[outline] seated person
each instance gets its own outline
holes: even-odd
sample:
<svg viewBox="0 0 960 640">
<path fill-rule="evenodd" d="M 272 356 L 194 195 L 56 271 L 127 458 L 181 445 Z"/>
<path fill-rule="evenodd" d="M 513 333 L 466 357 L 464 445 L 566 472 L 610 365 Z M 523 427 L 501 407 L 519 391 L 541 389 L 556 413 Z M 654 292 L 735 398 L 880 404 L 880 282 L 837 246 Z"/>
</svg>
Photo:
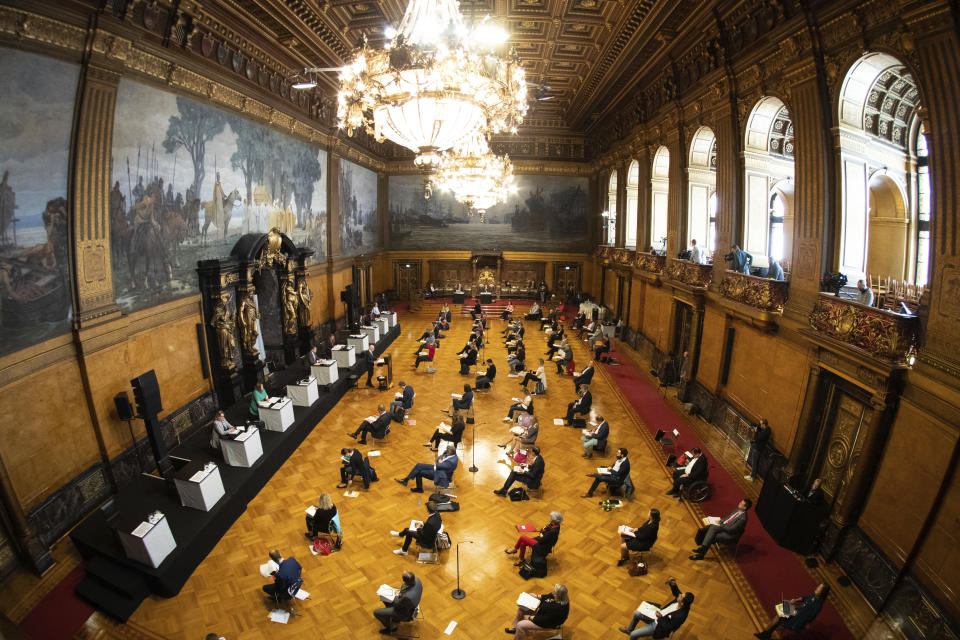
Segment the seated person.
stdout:
<svg viewBox="0 0 960 640">
<path fill-rule="evenodd" d="M 448 428 L 442 421 L 440 426 L 434 432 L 429 440 L 422 446 L 429 447 L 434 451 L 438 450 L 441 440 L 453 443 L 454 446 L 462 441 L 463 433 L 465 429 L 465 420 L 463 416 L 458 413 L 452 417 L 452 425 Z"/>
<path fill-rule="evenodd" d="M 595 370 L 595 363 L 592 359 L 578 375 L 574 376 L 573 380 L 575 389 L 579 389 L 583 385 L 588 385 L 591 383 Z"/>
<path fill-rule="evenodd" d="M 535 301 L 530 308 L 528 313 L 524 319 L 529 320 L 539 320 L 541 316 L 541 310 L 539 304 Z"/>
<path fill-rule="evenodd" d="M 556 309 L 550 311 L 547 315 L 540 318 L 540 329 L 543 330 L 544 326 L 552 324 L 555 322 L 557 315 Z"/>
<path fill-rule="evenodd" d="M 639 609 L 635 611 L 629 627 L 619 627 L 620 631 L 629 635 L 631 639 L 645 637 L 666 638 L 680 627 L 687 618 L 690 607 L 694 600 L 694 595 L 690 592 L 681 593 L 674 578 L 670 578 L 666 583 L 670 586 L 673 599 L 664 606 L 658 606 L 655 619 L 651 620 L 642 615 Z M 647 623 L 642 627 L 636 628 L 641 620 Z"/>
<path fill-rule="evenodd" d="M 522 342 L 518 346 L 516 352 L 507 356 L 507 361 L 509 369 L 512 373 L 521 371 L 525 365 L 525 348 Z"/>
<path fill-rule="evenodd" d="M 568 369 L 572 369 L 572 365 L 573 357 L 572 350 L 568 347 L 559 349 L 555 362 L 558 376 L 566 373 Z"/>
<path fill-rule="evenodd" d="M 529 414 L 524 413 L 520 417 L 519 424 L 511 428 L 511 435 L 506 442 L 497 446 L 506 449 L 506 456 L 512 458 L 518 449 L 527 447 L 534 444 L 537 440 L 539 429 L 539 424 L 537 419 Z"/>
<path fill-rule="evenodd" d="M 396 395 L 395 400 L 390 402 L 390 413 L 392 414 L 398 407 L 402 407 L 406 411 L 412 408 L 414 400 L 415 394 L 413 387 L 401 380 L 398 384 L 400 391 Z"/>
<path fill-rule="evenodd" d="M 695 541 L 698 546 L 694 549 L 694 553 L 689 558 L 693 560 L 702 560 L 706 552 L 714 542 L 725 543 L 732 543 L 738 541 L 745 529 L 748 520 L 747 511 L 752 506 L 752 501 L 748 498 L 744 498 L 738 505 L 737 509 L 727 517 L 719 520 L 717 524 L 708 524 L 700 528 L 695 537 Z"/>
<path fill-rule="evenodd" d="M 685 466 L 675 468 L 673 472 L 673 488 L 666 494 L 679 498 L 681 495 L 681 488 L 702 480 L 706 480 L 708 476 L 708 467 L 706 458 L 699 448 L 694 448 L 691 453 L 693 454 Z"/>
<path fill-rule="evenodd" d="M 305 516 L 306 525 L 308 530 L 305 534 L 308 538 L 313 539 L 320 533 L 339 533 L 340 531 L 338 511 L 328 493 L 324 493 L 319 496 L 318 502 L 314 505 L 314 514 Z"/>
<path fill-rule="evenodd" d="M 549 358 L 552 358 L 554 354 L 561 350 L 565 351 L 569 351 L 570 347 L 566 337 L 561 334 L 559 339 L 555 341 L 548 349 L 545 355 Z"/>
<path fill-rule="evenodd" d="M 650 509 L 647 521 L 639 527 L 635 528 L 625 527 L 626 533 L 621 533 L 620 558 L 616 566 L 621 566 L 629 561 L 629 551 L 641 552 L 650 550 L 658 537 L 660 514 L 658 509 Z"/>
<path fill-rule="evenodd" d="M 471 408 L 474 395 L 472 390 L 469 384 L 464 384 L 462 394 L 453 394 L 451 410 L 444 409 L 443 412 L 448 413 L 453 413 L 457 411 L 465 411 Z"/>
<path fill-rule="evenodd" d="M 550 552 L 557 542 L 563 517 L 561 513 L 557 511 L 550 511 L 550 522 L 540 530 L 539 534 L 534 538 L 523 535 L 519 536 L 513 548 L 504 549 L 504 553 L 511 555 L 519 553 L 515 566 L 519 566 L 523 564 L 525 554 L 527 547 L 531 547 L 539 545 L 544 548 L 545 554 Z"/>
<path fill-rule="evenodd" d="M 492 359 L 488 358 L 486 361 L 486 370 L 482 372 L 478 371 L 475 380 L 475 389 L 489 389 L 491 384 L 495 379 L 497 371 L 494 363 Z"/>
<path fill-rule="evenodd" d="M 507 416 L 503 418 L 504 422 L 514 421 L 514 413 L 521 411 L 525 412 L 531 415 L 534 413 L 534 407 L 532 398 L 530 395 L 526 395 L 522 402 L 516 402 L 509 407 Z"/>
<path fill-rule="evenodd" d="M 519 606 L 511 627 L 504 630 L 508 633 L 513 633 L 515 640 L 525 638 L 528 631 L 540 629 L 555 629 L 560 627 L 566 620 L 569 614 L 569 601 L 566 586 L 556 583 L 551 593 L 540 595 L 540 603 L 535 612 Z"/>
<path fill-rule="evenodd" d="M 471 310 L 471 315 L 474 320 L 482 314 L 483 310 L 481 305 L 479 301 L 477 301 L 474 306 L 472 312 Z"/>
<path fill-rule="evenodd" d="M 456 353 L 459 356 L 466 354 L 471 348 L 475 347 L 477 337 L 477 333 L 475 331 L 470 334 L 467 341 L 461 350 Z"/>
<path fill-rule="evenodd" d="M 210 444 L 212 448 L 219 450 L 221 448 L 220 441 L 222 438 L 231 439 L 235 438 L 240 432 L 237 428 L 233 426 L 226 420 L 224 412 L 221 410 L 217 412 L 212 428 Z"/>
<path fill-rule="evenodd" d="M 383 405 L 378 405 L 378 417 L 370 416 L 360 423 L 356 431 L 347 435 L 355 439 L 360 435 L 359 444 L 366 444 L 366 437 L 368 432 L 376 439 L 383 439 L 389 431 L 390 417 Z"/>
<path fill-rule="evenodd" d="M 340 470 L 341 482 L 336 488 L 344 488 L 351 484 L 354 476 L 360 476 L 363 481 L 365 489 L 369 488 L 369 477 L 362 454 L 359 450 L 352 448 L 341 448 L 341 459 L 342 465 Z"/>
<path fill-rule="evenodd" d="M 578 339 L 585 340 L 585 336 L 589 336 L 593 334 L 596 329 L 596 320 L 591 320 L 590 322 L 582 326 L 578 332 Z"/>
<path fill-rule="evenodd" d="M 412 620 L 415 615 L 422 596 L 422 583 L 411 571 L 405 571 L 402 575 L 402 588 L 395 590 L 392 600 L 381 595 L 381 601 L 387 606 L 376 609 L 373 614 L 384 628 L 380 630 L 381 635 L 390 635 L 396 627 L 395 622 Z"/>
<path fill-rule="evenodd" d="M 505 321 L 509 320 L 514 310 L 512 303 L 508 302 L 506 307 L 501 314 L 501 319 Z"/>
<path fill-rule="evenodd" d="M 471 345 L 467 352 L 460 360 L 460 369 L 459 373 L 462 375 L 470 375 L 470 368 L 476 364 L 478 355 L 477 349 Z"/>
<path fill-rule="evenodd" d="M 762 640 L 770 639 L 774 630 L 781 626 L 785 629 L 793 631 L 800 631 L 816 618 L 820 612 L 826 598 L 829 594 L 830 588 L 826 583 L 819 583 L 813 594 L 791 600 L 794 611 L 792 615 L 784 617 L 776 614 L 766 628 L 760 632 L 753 635 Z"/>
<path fill-rule="evenodd" d="M 599 344 L 594 346 L 594 359 L 597 361 L 601 361 L 603 354 L 609 353 L 611 346 L 609 337 L 604 335 L 601 339 Z"/>
<path fill-rule="evenodd" d="M 421 341 L 428 340 L 431 338 L 435 339 L 439 337 L 438 323 L 434 323 L 434 326 L 430 329 L 427 330 L 417 339 Z"/>
<path fill-rule="evenodd" d="M 541 357 L 538 361 L 538 367 L 536 371 L 527 371 L 525 376 L 520 383 L 520 387 L 526 387 L 528 382 L 540 383 L 545 385 L 544 365 L 544 361 Z"/>
<path fill-rule="evenodd" d="M 284 559 L 277 549 L 269 552 L 270 560 L 278 566 L 270 575 L 272 582 L 262 586 L 262 590 L 269 596 L 279 601 L 286 601 L 292 599 L 299 590 L 302 583 L 302 568 L 298 561 L 291 557 Z"/>
<path fill-rule="evenodd" d="M 414 480 L 416 485 L 411 491 L 417 493 L 423 493 L 422 480 L 423 476 L 433 480 L 438 487 L 448 487 L 458 463 L 455 445 L 449 443 L 438 457 L 436 463 L 432 464 L 426 463 L 417 463 L 404 478 L 395 478 L 396 482 L 406 486 L 408 481 Z"/>
<path fill-rule="evenodd" d="M 601 473 L 587 474 L 594 478 L 593 482 L 587 493 L 582 497 L 587 498 L 592 498 L 594 492 L 598 487 L 601 482 L 606 483 L 609 489 L 611 487 L 621 486 L 629 476 L 630 468 L 630 463 L 627 456 L 628 452 L 626 448 L 619 448 L 613 466 L 606 468 L 606 473 Z"/>
<path fill-rule="evenodd" d="M 601 445 L 605 445 L 609 435 L 609 425 L 603 416 L 591 409 L 589 421 L 591 425 L 595 425 L 593 429 L 585 429 L 586 433 L 581 436 L 581 440 L 583 444 L 584 452 L 583 457 L 588 459 L 592 458 L 594 449 Z"/>
<path fill-rule="evenodd" d="M 394 554 L 406 556 L 411 542 L 415 537 L 420 547 L 434 549 L 436 544 L 436 537 L 442 525 L 441 517 L 437 510 L 437 503 L 430 499 L 426 504 L 428 516 L 427 520 L 412 529 L 408 527 L 398 531 L 389 531 L 392 536 L 405 538 L 401 548 L 393 550 Z"/>
<path fill-rule="evenodd" d="M 506 344 L 506 349 L 509 359 L 509 355 L 517 353 L 521 350 L 525 349 L 524 343 L 522 339 L 518 339 L 511 344 L 510 343 Z"/>
<path fill-rule="evenodd" d="M 514 482 L 518 481 L 526 485 L 531 490 L 540 488 L 545 469 L 545 463 L 541 456 L 539 447 L 533 445 L 528 452 L 528 462 L 522 465 L 519 465 L 512 470 L 508 476 L 503 486 L 499 489 L 494 491 L 494 493 L 501 496 L 505 496 Z M 533 460 L 529 459 L 532 454 Z"/>
<path fill-rule="evenodd" d="M 311 348 L 307 355 L 307 359 L 308 365 L 316 365 L 319 361 L 319 357 L 317 353 L 317 348 L 314 344 Z"/>
<path fill-rule="evenodd" d="M 414 366 L 416 370 L 421 362 L 433 362 L 436 349 L 435 345 L 428 343 L 426 346 L 426 350 L 421 350 L 418 354 Z"/>
<path fill-rule="evenodd" d="M 435 348 L 439 347 L 435 337 L 432 333 L 429 333 L 426 338 L 422 338 L 423 342 L 416 348 L 414 354 L 419 355 L 427 348 L 432 345 Z"/>
<path fill-rule="evenodd" d="M 262 382 L 257 382 L 256 386 L 251 395 L 250 414 L 253 417 L 259 417 L 259 407 L 258 403 L 266 401 L 269 398 Z"/>
<path fill-rule="evenodd" d="M 578 392 L 578 398 L 574 402 L 568 403 L 567 412 L 565 418 L 565 424 L 569 426 L 574 426 L 574 419 L 575 415 L 588 415 L 592 405 L 592 394 L 586 385 L 581 385 Z"/>
</svg>

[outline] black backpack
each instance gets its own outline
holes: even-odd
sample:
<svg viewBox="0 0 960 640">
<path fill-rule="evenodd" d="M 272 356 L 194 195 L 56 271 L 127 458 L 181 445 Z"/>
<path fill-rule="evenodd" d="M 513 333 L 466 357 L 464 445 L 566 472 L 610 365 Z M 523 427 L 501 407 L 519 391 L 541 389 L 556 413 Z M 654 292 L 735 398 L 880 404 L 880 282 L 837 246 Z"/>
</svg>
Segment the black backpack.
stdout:
<svg viewBox="0 0 960 640">
<path fill-rule="evenodd" d="M 437 512 L 454 512 L 459 511 L 459 503 L 453 501 L 444 502 L 437 505 Z"/>
<path fill-rule="evenodd" d="M 511 501 L 517 501 L 530 500 L 528 495 L 523 487 L 515 487 L 508 492 L 508 496 Z"/>
</svg>

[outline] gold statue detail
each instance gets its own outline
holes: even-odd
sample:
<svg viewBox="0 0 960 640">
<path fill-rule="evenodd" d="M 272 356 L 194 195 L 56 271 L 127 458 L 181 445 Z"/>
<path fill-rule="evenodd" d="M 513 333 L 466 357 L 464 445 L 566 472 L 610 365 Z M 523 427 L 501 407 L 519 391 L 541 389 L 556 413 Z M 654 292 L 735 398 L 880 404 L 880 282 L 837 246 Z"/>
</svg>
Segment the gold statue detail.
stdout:
<svg viewBox="0 0 960 640">
<path fill-rule="evenodd" d="M 298 318 L 300 326 L 306 328 L 310 327 L 311 314 L 310 305 L 313 295 L 307 283 L 306 277 L 302 277 L 299 283 L 298 290 L 299 303 Z"/>
<path fill-rule="evenodd" d="M 241 336 L 243 352 L 248 356 L 255 357 L 259 355 L 256 345 L 259 334 L 257 327 L 257 321 L 260 316 L 254 297 L 252 288 L 243 297 L 238 312 L 238 320 Z"/>
<path fill-rule="evenodd" d="M 299 296 L 293 281 L 293 274 L 291 273 L 283 281 L 281 287 L 281 297 L 284 310 L 284 333 L 288 335 L 296 335 L 297 331 L 297 314 L 299 303 Z"/>
<path fill-rule="evenodd" d="M 220 294 L 219 301 L 213 309 L 213 314 L 210 320 L 210 325 L 216 330 L 220 353 L 220 364 L 223 369 L 232 370 L 236 367 L 234 358 L 236 349 L 234 330 L 235 319 L 234 314 L 229 307 L 229 294 L 224 292 Z"/>
</svg>

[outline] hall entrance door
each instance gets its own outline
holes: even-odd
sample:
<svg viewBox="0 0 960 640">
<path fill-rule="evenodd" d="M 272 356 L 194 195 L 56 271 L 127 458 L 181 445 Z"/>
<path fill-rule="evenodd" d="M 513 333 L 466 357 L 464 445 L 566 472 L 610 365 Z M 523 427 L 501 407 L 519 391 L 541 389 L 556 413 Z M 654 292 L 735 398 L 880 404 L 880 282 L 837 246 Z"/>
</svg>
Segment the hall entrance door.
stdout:
<svg viewBox="0 0 960 640">
<path fill-rule="evenodd" d="M 813 462 L 809 467 L 808 476 L 801 479 L 803 486 L 807 486 L 816 477 L 821 477 L 821 486 L 828 504 L 841 504 L 849 474 L 848 469 L 855 460 L 857 454 L 862 445 L 861 439 L 866 435 L 865 423 L 869 407 L 866 398 L 861 397 L 857 389 L 849 389 L 831 374 L 821 373 L 827 387 L 825 410 L 822 416 L 814 451 Z"/>
<path fill-rule="evenodd" d="M 394 261 L 394 288 L 398 299 L 403 300 L 408 300 L 412 299 L 415 293 L 420 287 L 420 261 Z"/>
<path fill-rule="evenodd" d="M 559 300 L 566 300 L 568 291 L 572 289 L 575 292 L 580 291 L 581 285 L 581 267 L 580 263 L 573 262 L 569 263 L 559 262 L 555 262 L 553 274 L 553 288 Z"/>
<path fill-rule="evenodd" d="M 683 352 L 689 350 L 691 346 L 691 339 L 694 320 L 694 314 L 693 309 L 690 305 L 675 299 L 674 332 L 673 330 L 672 350 L 678 357 L 682 357 Z"/>
</svg>

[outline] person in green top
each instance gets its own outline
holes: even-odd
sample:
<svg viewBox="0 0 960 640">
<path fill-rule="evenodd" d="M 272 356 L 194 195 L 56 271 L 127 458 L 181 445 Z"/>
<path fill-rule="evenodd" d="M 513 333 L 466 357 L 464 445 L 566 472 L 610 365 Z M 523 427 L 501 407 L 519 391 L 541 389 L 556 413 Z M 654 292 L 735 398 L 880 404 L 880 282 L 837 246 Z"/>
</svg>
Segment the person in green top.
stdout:
<svg viewBox="0 0 960 640">
<path fill-rule="evenodd" d="M 250 409 L 250 414 L 255 417 L 259 417 L 259 412 L 258 403 L 267 400 L 268 395 L 262 382 L 258 382 L 252 394 Z"/>
</svg>

